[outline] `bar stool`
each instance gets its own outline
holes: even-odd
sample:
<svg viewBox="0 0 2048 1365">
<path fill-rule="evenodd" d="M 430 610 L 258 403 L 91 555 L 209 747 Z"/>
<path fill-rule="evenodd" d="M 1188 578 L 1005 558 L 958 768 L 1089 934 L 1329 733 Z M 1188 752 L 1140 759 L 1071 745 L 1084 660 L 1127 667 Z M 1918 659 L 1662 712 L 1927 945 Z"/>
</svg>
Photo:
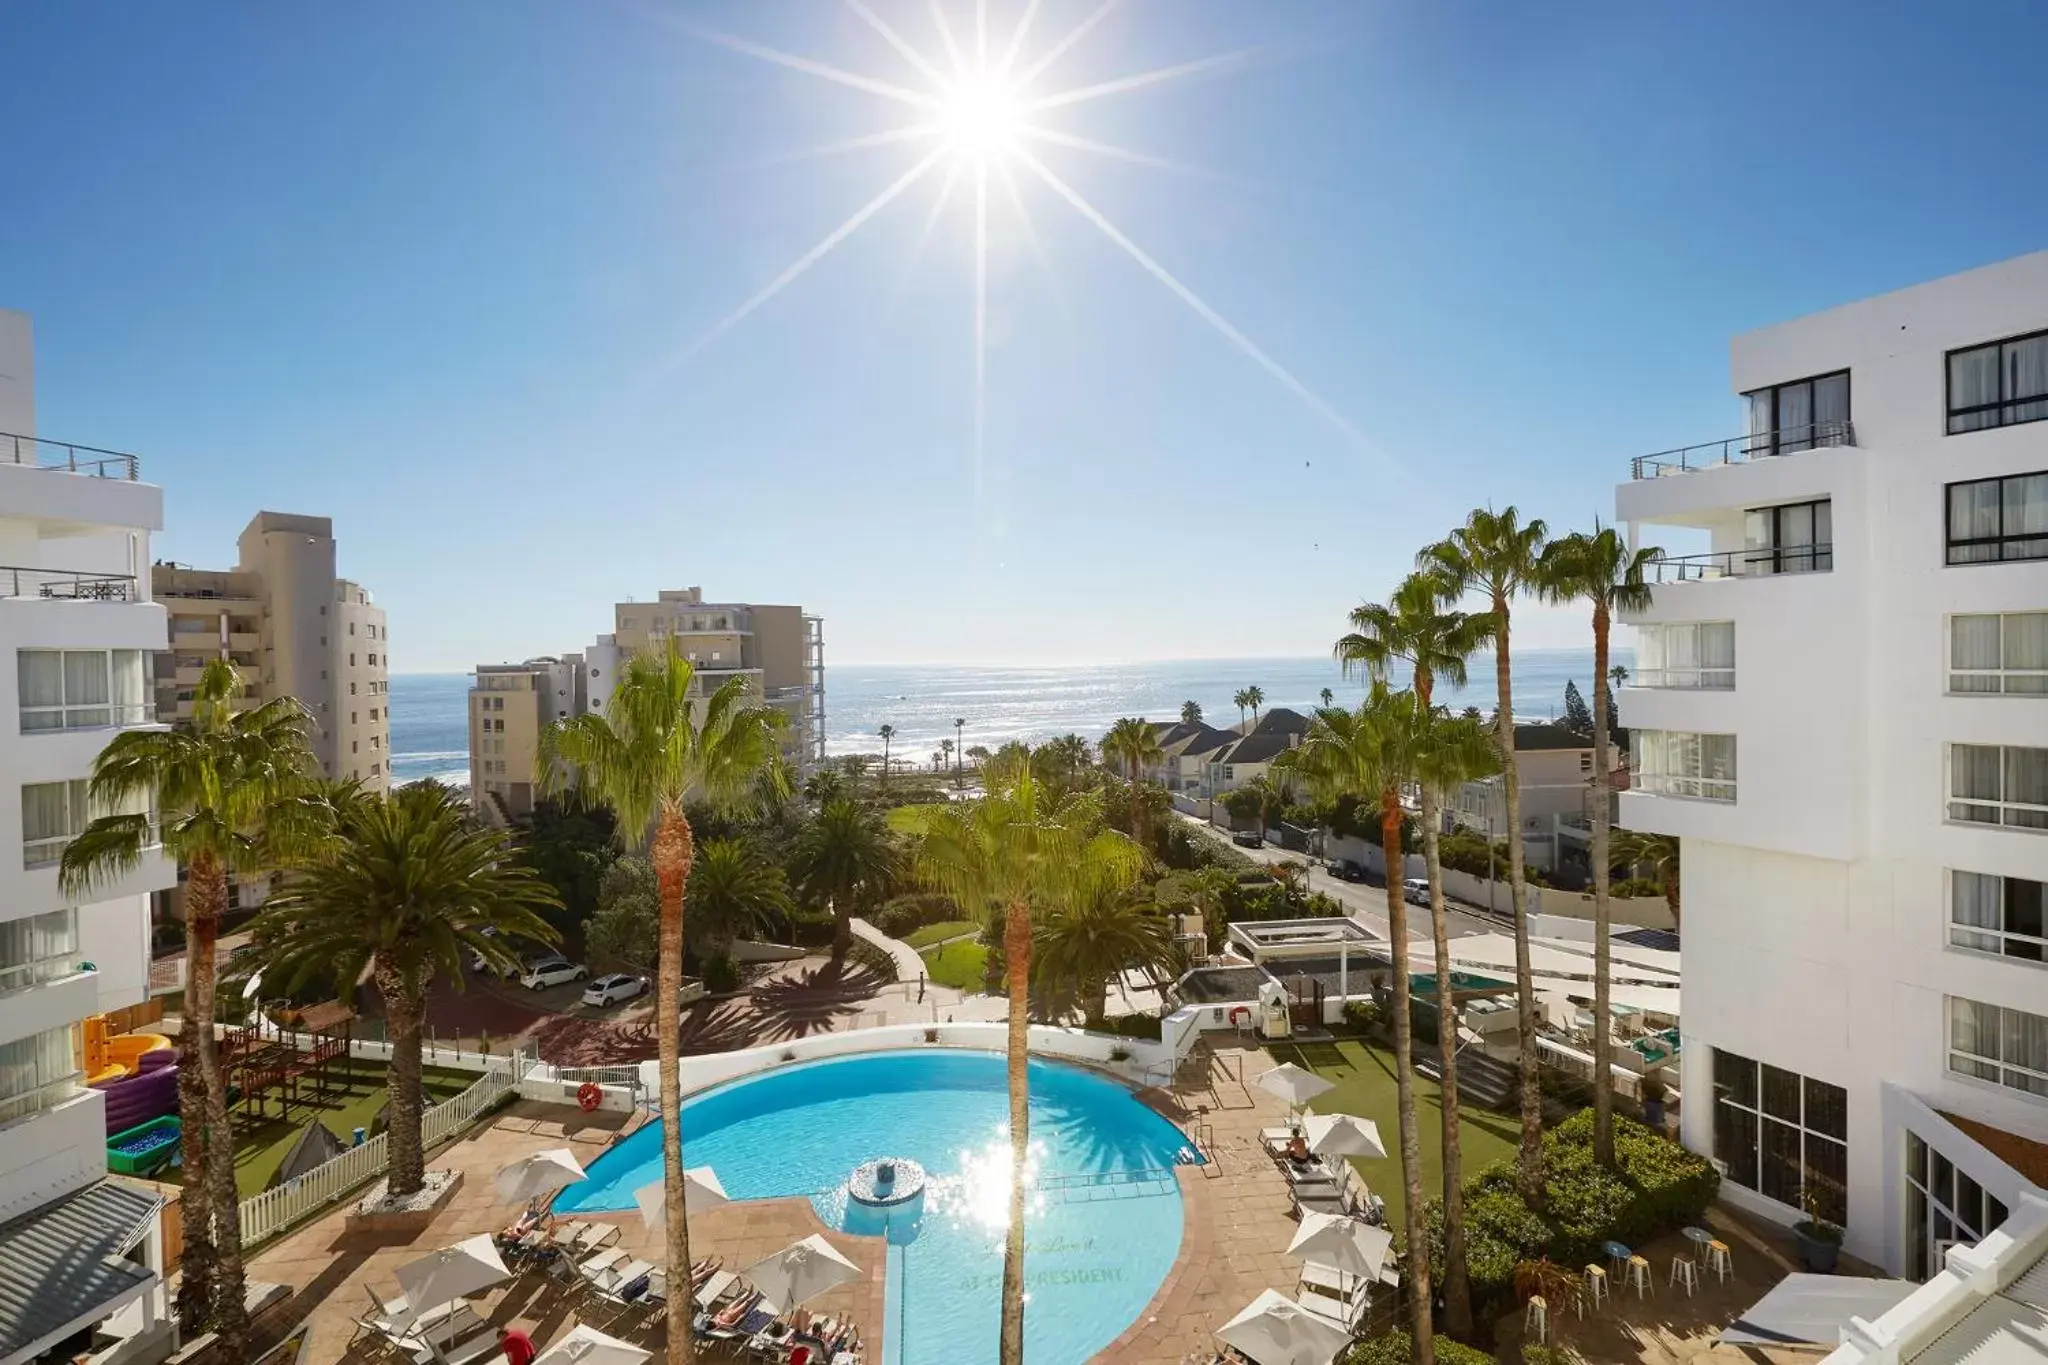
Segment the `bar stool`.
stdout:
<svg viewBox="0 0 2048 1365">
<path fill-rule="evenodd" d="M 1698 1285 L 1698 1272 L 1696 1263 L 1691 1256 L 1681 1253 L 1673 1256 L 1667 1284 L 1683 1284 L 1687 1291 L 1688 1297 L 1692 1297 Z"/>
<path fill-rule="evenodd" d="M 1524 1334 L 1525 1340 L 1533 1333 L 1534 1340 L 1540 1343 L 1547 1339 L 1547 1301 L 1542 1295 L 1531 1295 L 1525 1309 Z"/>
<path fill-rule="evenodd" d="M 1644 1299 L 1655 1291 L 1653 1277 L 1647 1258 L 1639 1254 L 1631 1254 L 1627 1264 L 1627 1277 L 1625 1285 L 1631 1285 L 1637 1289 L 1639 1300 Z"/>
<path fill-rule="evenodd" d="M 1706 1250 L 1706 1268 L 1723 1282 L 1732 1277 L 1732 1254 L 1727 1244 L 1719 1239 L 1715 1239 L 1708 1242 Z"/>
<path fill-rule="evenodd" d="M 1584 1269 L 1587 1287 L 1586 1292 L 1580 1299 L 1581 1316 L 1584 1316 L 1585 1305 L 1589 1299 L 1596 1312 L 1608 1295 L 1608 1272 L 1598 1264 L 1587 1264 Z"/>
</svg>

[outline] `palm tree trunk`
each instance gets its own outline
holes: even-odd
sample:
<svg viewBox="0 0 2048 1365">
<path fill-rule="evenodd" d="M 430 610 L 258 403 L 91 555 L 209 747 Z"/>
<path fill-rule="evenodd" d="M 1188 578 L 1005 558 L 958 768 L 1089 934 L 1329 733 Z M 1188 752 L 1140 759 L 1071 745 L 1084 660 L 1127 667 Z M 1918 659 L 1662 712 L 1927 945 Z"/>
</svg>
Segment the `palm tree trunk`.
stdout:
<svg viewBox="0 0 2048 1365">
<path fill-rule="evenodd" d="M 663 1141 L 667 1284 L 687 1288 L 691 1261 L 686 1214 L 682 1141 L 679 1060 L 680 1015 L 678 1001 L 683 981 L 684 897 L 694 851 L 692 831 L 685 815 L 678 809 L 661 812 L 650 852 L 657 879 L 660 908 L 657 974 L 657 1001 L 653 1015 L 657 1034 L 659 1104 L 668 1131 Z M 693 1365 L 694 1335 L 684 1322 L 666 1332 L 668 1365 Z"/>
<path fill-rule="evenodd" d="M 1411 999 L 1408 942 L 1401 869 L 1401 809 L 1397 793 L 1390 788 L 1381 797 L 1382 838 L 1389 871 L 1386 877 L 1389 929 L 1393 961 L 1394 1027 L 1399 1139 L 1405 1195 L 1404 1253 L 1413 1342 L 1413 1365 L 1434 1365 L 1433 1308 L 1413 1072 Z"/>
<path fill-rule="evenodd" d="M 220 919 L 227 902 L 226 868 L 215 858 L 202 854 L 193 858 L 188 877 L 186 905 L 188 920 L 187 998 L 188 1016 L 181 1031 L 194 1031 L 203 1095 L 201 1128 L 205 1150 L 199 1174 L 187 1173 L 187 1189 L 198 1186 L 212 1240 L 213 1269 L 208 1294 L 208 1327 L 218 1335 L 222 1359 L 241 1360 L 246 1355 L 247 1321 L 239 1230 L 239 1196 L 235 1182 L 234 1137 L 227 1107 L 226 1086 L 215 1035 L 217 983 L 216 957 Z"/>
<path fill-rule="evenodd" d="M 1007 1046 L 1007 1077 L 1010 1117 L 1011 1159 L 1009 1213 L 1004 1245 L 999 1353 L 1000 1365 L 1024 1365 L 1025 1188 L 1029 1139 L 1028 1084 L 1029 1040 L 1029 987 L 1032 944 L 1030 906 L 1020 899 L 1006 908 L 1004 937 L 1009 1003 Z"/>
<path fill-rule="evenodd" d="M 1531 1209 L 1543 1206 L 1542 1147 L 1542 1105 L 1537 1048 L 1537 1017 L 1526 903 L 1526 877 L 1512 699 L 1509 605 L 1504 594 L 1495 594 L 1493 607 L 1498 627 L 1496 643 L 1497 733 L 1503 761 L 1503 781 L 1508 831 L 1510 884 L 1513 912 L 1517 988 L 1521 1126 L 1519 1154 L 1520 1190 Z"/>
<path fill-rule="evenodd" d="M 204 1333 L 211 1320 L 214 1289 L 219 1273 L 217 1244 L 213 1228 L 208 1151 L 209 1120 L 206 1051 L 200 1040 L 211 1037 L 214 1004 L 214 973 L 197 968 L 202 956 L 211 963 L 218 931 L 218 903 L 224 896 L 216 863 L 209 874 L 195 858 L 185 898 L 187 984 L 178 1043 L 178 1095 L 182 1126 L 181 1145 L 183 1246 L 175 1308 L 181 1332 L 188 1338 Z"/>
<path fill-rule="evenodd" d="M 1106 1025 L 1106 1008 L 1110 985 L 1109 978 L 1102 978 L 1096 982 L 1085 1010 L 1084 1027 L 1095 1030 L 1101 1030 Z"/>
<path fill-rule="evenodd" d="M 1442 1168 L 1445 1245 L 1444 1285 L 1447 1329 L 1454 1337 L 1469 1338 L 1473 1331 L 1463 1212 L 1461 1138 L 1456 1068 L 1457 1014 L 1455 1006 L 1442 876 L 1437 794 L 1425 785 L 1421 800 L 1425 862 L 1429 890 L 1437 980 L 1439 1049 L 1441 1077 Z"/>
<path fill-rule="evenodd" d="M 373 977 L 384 1005 L 390 1036 L 387 1191 L 391 1197 L 404 1197 L 417 1193 L 425 1183 L 422 1125 L 422 1023 L 424 1011 L 424 991 L 411 986 L 395 963 L 380 959 L 373 964 Z"/>
<path fill-rule="evenodd" d="M 831 901 L 835 923 L 833 941 L 831 949 L 831 960 L 834 965 L 843 964 L 851 948 L 853 935 L 851 928 L 853 897 L 850 891 L 843 888 L 832 896 Z"/>
<path fill-rule="evenodd" d="M 1613 1165 L 1613 1079 L 1610 1061 L 1611 894 L 1609 780 L 1609 726 L 1608 690 L 1605 682 L 1609 651 L 1610 620 L 1605 602 L 1595 601 L 1593 615 L 1596 691 L 1593 700 L 1594 724 L 1593 810 L 1591 823 L 1595 916 L 1593 1059 L 1595 1124 L 1593 1157 L 1602 1165 Z"/>
</svg>

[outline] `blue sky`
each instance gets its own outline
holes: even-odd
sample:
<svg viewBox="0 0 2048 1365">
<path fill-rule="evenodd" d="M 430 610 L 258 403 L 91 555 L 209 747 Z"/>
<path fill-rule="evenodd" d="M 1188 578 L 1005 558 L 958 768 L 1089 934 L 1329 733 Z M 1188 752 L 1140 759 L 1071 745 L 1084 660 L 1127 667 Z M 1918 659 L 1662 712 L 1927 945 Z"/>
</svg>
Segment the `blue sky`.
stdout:
<svg viewBox="0 0 2048 1365">
<path fill-rule="evenodd" d="M 1254 46 L 1243 62 L 1050 112 L 1049 126 L 1203 168 L 1195 175 L 1047 145 L 1042 161 L 1367 438 L 1347 435 L 1253 363 L 1024 170 L 1016 174 L 1043 256 L 1026 246 L 1006 194 L 992 197 L 984 474 L 973 460 L 973 217 L 959 193 L 910 269 L 941 176 L 914 185 L 789 288 L 694 356 L 689 344 L 919 159 L 909 143 L 799 161 L 786 154 L 915 120 L 906 107 L 690 38 L 687 21 L 910 86 L 920 73 L 835 0 L 619 4 L 380 0 L 343 6 L 15 5 L 0 13 L 11 210 L 0 217 L 0 304 L 35 315 L 42 434 L 139 452 L 166 493 L 165 557 L 222 563 L 258 506 L 334 516 L 345 570 L 389 608 L 397 669 L 445 669 L 585 644 L 617 600 L 683 585 L 823 612 L 830 656 L 848 661 L 1069 661 L 1322 653 L 1356 600 L 1385 595 L 1417 547 L 1485 498 L 1578 526 L 1607 511 L 1629 455 L 1736 432 L 1725 349 L 1731 333 L 2041 247 L 2048 189 L 2031 144 L 2048 10 L 2026 0 L 1688 5 L 1126 0 L 1040 78 L 1047 92 Z M 921 0 L 871 0 L 909 43 L 945 60 Z M 1095 9 L 1095 0 L 1043 0 L 1025 51 L 1037 52 Z M 1519 639 L 1568 646 L 1585 636 L 1576 615 L 1531 613 Z M 1024 0 L 986 0 L 999 41 Z M 943 2 L 971 30 L 971 0 Z"/>
</svg>

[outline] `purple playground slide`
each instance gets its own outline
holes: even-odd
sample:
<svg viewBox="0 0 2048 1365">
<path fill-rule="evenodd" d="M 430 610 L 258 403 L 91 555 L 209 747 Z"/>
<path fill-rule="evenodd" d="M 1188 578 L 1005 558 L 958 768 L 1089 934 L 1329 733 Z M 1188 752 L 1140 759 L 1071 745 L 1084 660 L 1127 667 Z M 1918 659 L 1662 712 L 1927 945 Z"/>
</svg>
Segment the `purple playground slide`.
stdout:
<svg viewBox="0 0 2048 1365">
<path fill-rule="evenodd" d="M 109 1137 L 140 1125 L 151 1119 L 178 1112 L 177 1065 L 160 1062 L 152 1064 L 152 1059 L 162 1058 L 174 1064 L 175 1054 L 165 1050 L 143 1055 L 138 1064 L 145 1068 L 138 1074 L 98 1086 L 105 1095 L 106 1125 Z"/>
</svg>

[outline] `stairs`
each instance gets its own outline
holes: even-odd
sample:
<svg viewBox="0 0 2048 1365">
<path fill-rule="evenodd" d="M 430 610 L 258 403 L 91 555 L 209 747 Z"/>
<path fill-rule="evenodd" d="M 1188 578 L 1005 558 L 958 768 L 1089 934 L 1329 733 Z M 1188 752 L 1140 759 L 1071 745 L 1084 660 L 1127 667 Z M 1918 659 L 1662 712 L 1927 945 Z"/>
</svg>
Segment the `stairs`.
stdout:
<svg viewBox="0 0 2048 1365">
<path fill-rule="evenodd" d="M 1496 1060 L 1472 1046 L 1455 1054 L 1459 1102 L 1505 1110 L 1517 1104 L 1518 1068 L 1512 1064 Z M 1417 1071 L 1433 1080 L 1442 1081 L 1442 1066 L 1436 1046 L 1418 1044 L 1415 1050 L 1415 1063 Z"/>
</svg>

